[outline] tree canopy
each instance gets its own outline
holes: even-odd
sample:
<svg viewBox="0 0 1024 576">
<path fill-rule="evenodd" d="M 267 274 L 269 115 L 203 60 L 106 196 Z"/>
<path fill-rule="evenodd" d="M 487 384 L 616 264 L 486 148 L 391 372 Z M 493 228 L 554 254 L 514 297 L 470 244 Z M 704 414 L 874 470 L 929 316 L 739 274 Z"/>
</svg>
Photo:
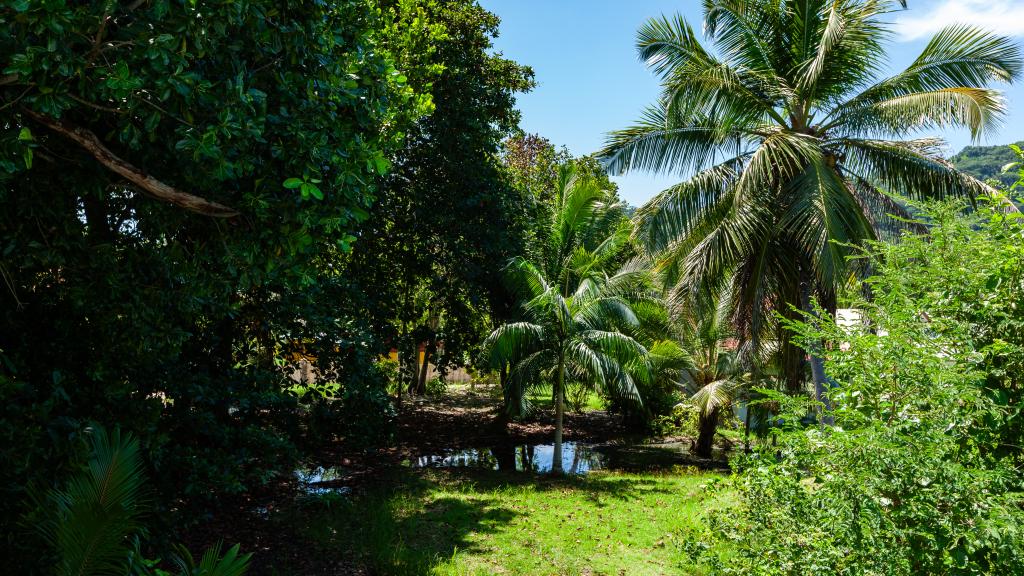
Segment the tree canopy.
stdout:
<svg viewBox="0 0 1024 576">
<path fill-rule="evenodd" d="M 931 138 L 907 139 L 925 130 L 949 126 L 967 127 L 976 137 L 997 127 L 1007 112 L 1004 100 L 991 84 L 1016 80 L 1024 64 L 1019 46 L 1010 39 L 962 24 L 940 30 L 908 68 L 888 78 L 876 77 L 885 60 L 884 42 L 890 33 L 885 18 L 904 2 L 751 1 L 705 1 L 703 28 L 712 49 L 702 44 L 690 23 L 680 16 L 652 19 L 638 31 L 637 52 L 662 81 L 662 94 L 635 126 L 612 133 L 601 155 L 612 172 L 648 171 L 694 175 L 658 195 L 638 212 L 637 237 L 660 261 L 677 299 L 709 299 L 725 289 L 732 296 L 736 332 L 758 357 L 767 349 L 761 343 L 778 341 L 791 388 L 803 380 L 803 351 L 792 344 L 777 319 L 792 314 L 792 307 L 807 309 L 812 297 L 834 311 L 837 295 L 855 271 L 849 262 L 853 247 L 877 238 L 879 230 L 899 225 L 906 212 L 889 195 L 896 192 L 913 198 L 978 197 L 991 193 L 985 183 L 955 169 L 941 155 L 941 141 Z"/>
</svg>

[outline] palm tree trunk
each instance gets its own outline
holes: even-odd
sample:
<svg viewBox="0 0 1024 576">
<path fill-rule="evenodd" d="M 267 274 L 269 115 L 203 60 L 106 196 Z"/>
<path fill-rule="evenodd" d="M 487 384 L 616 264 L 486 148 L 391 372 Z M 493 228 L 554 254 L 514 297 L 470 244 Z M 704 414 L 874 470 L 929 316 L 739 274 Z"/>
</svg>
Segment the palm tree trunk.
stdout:
<svg viewBox="0 0 1024 576">
<path fill-rule="evenodd" d="M 555 430 L 554 445 L 552 465 L 552 474 L 563 474 L 562 455 L 562 447 L 564 404 L 564 354 L 560 354 L 554 391 L 555 399 Z"/>
<path fill-rule="evenodd" d="M 831 414 L 832 408 L 831 402 L 827 393 L 834 385 L 834 381 L 826 374 L 824 367 L 824 361 L 820 351 L 811 354 L 810 361 L 815 388 L 815 398 L 821 404 L 823 413 L 821 420 L 822 424 L 832 425 L 834 420 Z"/>
<path fill-rule="evenodd" d="M 710 411 L 705 413 L 701 413 L 698 420 L 698 437 L 695 451 L 696 455 L 702 458 L 710 458 L 712 454 L 714 439 L 717 429 L 720 412 L 720 408 L 715 408 Z"/>
</svg>

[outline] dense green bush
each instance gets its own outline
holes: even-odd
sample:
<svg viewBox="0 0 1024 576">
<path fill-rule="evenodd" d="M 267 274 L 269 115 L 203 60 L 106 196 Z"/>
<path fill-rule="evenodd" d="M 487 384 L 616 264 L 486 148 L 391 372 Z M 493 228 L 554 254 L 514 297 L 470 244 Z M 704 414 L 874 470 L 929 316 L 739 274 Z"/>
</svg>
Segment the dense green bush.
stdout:
<svg viewBox="0 0 1024 576">
<path fill-rule="evenodd" d="M 376 346 L 353 310 L 361 297 L 338 272 L 338 263 L 349 255 L 357 227 L 367 219 L 380 181 L 409 127 L 431 109 L 427 79 L 415 87 L 396 67 L 399 55 L 428 45 L 442 32 L 417 11 L 430 0 L 307 2 L 256 0 L 201 4 L 156 0 L 145 2 L 6 2 L 0 10 L 0 339 L 0 547 L 24 573 L 32 573 L 39 554 L 11 523 L 27 508 L 26 484 L 51 485 L 82 461 L 81 436 L 86 422 L 117 423 L 140 439 L 156 490 L 160 521 L 181 530 L 241 492 L 258 488 L 291 467 L 297 455 L 299 400 L 287 391 L 290 357 L 307 352 L 344 388 L 334 419 L 345 424 L 342 435 L 375 438 L 385 431 L 389 405 L 371 365 Z"/>
<path fill-rule="evenodd" d="M 1020 434 L 1021 364 L 1024 360 L 1024 311 L 1024 218 L 987 207 L 965 218 L 959 205 L 922 206 L 930 235 L 906 236 L 897 245 L 873 244 L 865 255 L 876 273 L 866 283 L 870 296 L 852 299 L 864 319 L 863 326 L 845 327 L 811 317 L 791 325 L 805 344 L 826 341 L 826 368 L 838 386 L 830 391 L 835 425 L 792 430 L 781 435 L 778 445 L 738 461 L 742 473 L 732 480 L 742 499 L 736 515 L 716 517 L 711 536 L 734 542 L 736 554 L 720 571 L 738 574 L 1017 574 L 1024 565 L 1024 501 Z M 787 421 L 796 422 L 808 409 L 808 401 L 775 396 Z"/>
</svg>

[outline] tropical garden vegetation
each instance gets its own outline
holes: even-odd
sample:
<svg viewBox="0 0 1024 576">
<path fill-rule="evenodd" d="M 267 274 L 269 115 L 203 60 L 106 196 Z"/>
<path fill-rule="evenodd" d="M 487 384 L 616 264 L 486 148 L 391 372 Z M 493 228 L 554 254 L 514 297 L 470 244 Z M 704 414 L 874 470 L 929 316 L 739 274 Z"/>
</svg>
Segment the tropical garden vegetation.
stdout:
<svg viewBox="0 0 1024 576">
<path fill-rule="evenodd" d="M 701 23 L 670 15 L 647 21 L 637 33 L 637 52 L 661 82 L 661 95 L 633 126 L 611 132 L 602 151 L 580 158 L 521 128 L 515 97 L 536 87 L 532 69 L 493 50 L 500 20 L 473 0 L 370 0 L 204 3 L 143 0 L 132 2 L 10 2 L 0 5 L 0 536 L 8 565 L 25 574 L 431 573 L 436 574 L 1017 574 L 1024 565 L 1024 419 L 1024 221 L 1017 209 L 1024 173 L 1021 148 L 969 149 L 948 160 L 935 131 L 957 126 L 980 138 L 999 129 L 1010 107 L 997 85 L 1020 79 L 1024 54 L 1014 40 L 965 25 L 943 29 L 905 70 L 886 77 L 888 22 L 903 0 L 704 0 Z M 667 173 L 681 180 L 638 209 L 623 202 L 609 174 Z"/>
</svg>

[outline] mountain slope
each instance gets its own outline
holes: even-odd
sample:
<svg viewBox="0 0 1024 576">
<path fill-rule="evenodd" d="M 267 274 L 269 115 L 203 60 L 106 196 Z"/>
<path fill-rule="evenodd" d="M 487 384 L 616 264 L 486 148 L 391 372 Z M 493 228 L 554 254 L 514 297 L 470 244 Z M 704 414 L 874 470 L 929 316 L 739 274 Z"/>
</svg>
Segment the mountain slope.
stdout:
<svg viewBox="0 0 1024 576">
<path fill-rule="evenodd" d="M 997 146 L 967 146 L 959 153 L 950 158 L 951 162 L 960 170 L 982 180 L 994 179 L 1006 186 L 1012 185 L 1017 179 L 1016 173 L 1002 175 L 1001 170 L 1005 165 L 1018 160 L 1016 154 L 1006 144 Z M 1019 142 L 1018 146 L 1024 147 L 1024 142 Z"/>
</svg>

